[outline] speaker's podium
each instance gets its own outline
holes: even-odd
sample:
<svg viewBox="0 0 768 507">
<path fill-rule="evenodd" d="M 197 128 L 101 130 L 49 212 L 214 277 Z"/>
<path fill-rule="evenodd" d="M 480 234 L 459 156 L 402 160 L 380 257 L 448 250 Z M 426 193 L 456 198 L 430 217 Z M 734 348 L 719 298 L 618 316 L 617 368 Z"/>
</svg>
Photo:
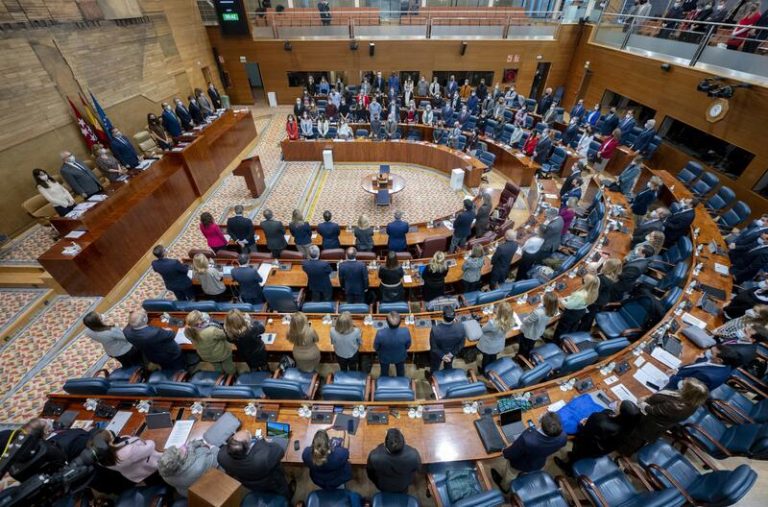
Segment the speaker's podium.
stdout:
<svg viewBox="0 0 768 507">
<path fill-rule="evenodd" d="M 251 193 L 252 197 L 256 198 L 263 194 L 266 188 L 263 171 L 259 156 L 255 156 L 244 160 L 243 160 L 233 172 L 234 175 L 245 177 L 246 185 Z"/>
<path fill-rule="evenodd" d="M 201 476 L 188 490 L 188 495 L 189 507 L 239 507 L 247 491 L 238 481 L 227 475 L 223 471 L 216 469 L 210 469 Z"/>
</svg>

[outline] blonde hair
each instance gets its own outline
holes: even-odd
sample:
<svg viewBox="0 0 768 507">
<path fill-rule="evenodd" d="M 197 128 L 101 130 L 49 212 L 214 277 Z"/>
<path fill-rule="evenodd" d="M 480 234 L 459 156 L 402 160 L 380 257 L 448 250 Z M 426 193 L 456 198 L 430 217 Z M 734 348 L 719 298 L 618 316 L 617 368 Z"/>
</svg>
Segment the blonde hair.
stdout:
<svg viewBox="0 0 768 507">
<path fill-rule="evenodd" d="M 663 232 L 659 231 L 651 231 L 648 238 L 648 242 L 654 250 L 654 254 L 657 255 L 661 252 L 665 240 L 665 236 Z"/>
<path fill-rule="evenodd" d="M 593 304 L 597 299 L 599 293 L 600 281 L 598 277 L 591 274 L 587 274 L 584 278 L 584 284 L 582 289 L 586 294 L 586 301 L 587 305 Z"/>
<path fill-rule="evenodd" d="M 344 311 L 338 317 L 334 326 L 335 331 L 341 334 L 347 334 L 351 332 L 354 328 L 352 317 L 350 312 Z"/>
<path fill-rule="evenodd" d="M 618 259 L 614 258 L 610 258 L 605 261 L 601 272 L 604 276 L 613 281 L 617 281 L 620 274 L 622 270 L 622 262 Z"/>
<path fill-rule="evenodd" d="M 709 390 L 706 385 L 696 378 L 689 377 L 689 378 L 684 379 L 681 387 L 678 392 L 683 402 L 694 407 L 698 407 L 705 403 L 709 396 Z"/>
<path fill-rule="evenodd" d="M 330 440 L 326 431 L 324 430 L 318 430 L 313 437 L 312 446 L 312 461 L 315 466 L 321 466 L 326 463 L 331 450 L 330 445 Z"/>
<path fill-rule="evenodd" d="M 652 176 L 648 183 L 651 188 L 656 189 L 660 188 L 662 186 L 663 182 L 658 176 Z"/>
<path fill-rule="evenodd" d="M 224 330 L 227 335 L 232 338 L 236 338 L 243 335 L 250 327 L 250 323 L 246 314 L 237 309 L 232 309 L 226 316 L 224 324 Z"/>
<path fill-rule="evenodd" d="M 559 299 L 557 295 L 553 292 L 545 292 L 543 299 L 543 304 L 545 313 L 548 317 L 552 317 L 557 314 L 558 310 L 559 303 Z"/>
<path fill-rule="evenodd" d="M 199 325 L 205 322 L 202 312 L 194 310 L 186 315 L 184 334 L 194 343 L 198 342 L 200 339 Z"/>
<path fill-rule="evenodd" d="M 750 324 L 755 324 L 764 325 L 768 324 L 768 305 L 755 305 L 752 309 L 755 313 L 755 317 L 749 317 L 745 316 L 745 320 Z"/>
<path fill-rule="evenodd" d="M 495 315 L 496 323 L 502 332 L 506 333 L 513 328 L 515 323 L 514 318 L 514 313 L 510 304 L 505 301 L 498 305 Z"/>
<path fill-rule="evenodd" d="M 312 341 L 312 330 L 306 316 L 303 312 L 298 311 L 293 314 L 291 319 L 287 336 L 288 341 L 294 345 L 301 346 L 309 345 Z"/>
<path fill-rule="evenodd" d="M 429 263 L 429 268 L 433 273 L 437 273 L 445 271 L 448 269 L 445 257 L 445 253 L 441 251 L 436 251 Z"/>
<path fill-rule="evenodd" d="M 209 268 L 209 260 L 203 253 L 199 253 L 194 256 L 193 261 L 193 268 L 195 273 L 202 274 L 207 272 Z"/>
<path fill-rule="evenodd" d="M 484 253 L 484 251 L 482 245 L 476 244 L 472 247 L 470 255 L 472 257 L 482 257 Z"/>
<path fill-rule="evenodd" d="M 363 214 L 358 218 L 358 222 L 357 224 L 359 229 L 365 229 L 369 228 L 370 225 L 368 217 L 364 214 Z"/>
<path fill-rule="evenodd" d="M 300 224 L 304 222 L 304 220 L 302 212 L 298 209 L 294 209 L 292 213 L 292 216 L 291 223 L 296 224 Z"/>
</svg>

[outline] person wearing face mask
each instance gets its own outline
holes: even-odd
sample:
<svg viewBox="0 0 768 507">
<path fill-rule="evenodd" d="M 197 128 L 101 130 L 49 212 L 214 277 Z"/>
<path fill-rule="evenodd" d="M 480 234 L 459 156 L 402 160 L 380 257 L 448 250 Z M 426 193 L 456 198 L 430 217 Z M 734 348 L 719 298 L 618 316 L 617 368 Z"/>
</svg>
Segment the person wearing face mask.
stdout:
<svg viewBox="0 0 768 507">
<path fill-rule="evenodd" d="M 610 135 L 619 125 L 619 118 L 616 111 L 616 107 L 611 107 L 608 115 L 606 115 L 601 124 L 599 129 L 601 135 L 606 136 Z"/>
<path fill-rule="evenodd" d="M 228 374 L 232 374 L 236 372 L 233 360 L 231 347 L 222 328 L 212 323 L 209 314 L 194 310 L 187 315 L 185 324 L 184 333 L 194 346 L 201 360 L 213 366 L 214 370 Z"/>
<path fill-rule="evenodd" d="M 32 170 L 33 177 L 37 185 L 37 190 L 54 208 L 60 216 L 64 216 L 74 209 L 76 204 L 73 197 L 66 188 L 51 177 L 47 172 L 39 168 Z"/>
<path fill-rule="evenodd" d="M 160 149 L 165 151 L 170 150 L 173 146 L 174 142 L 172 138 L 165 129 L 155 114 L 149 113 L 147 116 L 147 130 L 151 137 Z"/>
<path fill-rule="evenodd" d="M 600 119 L 601 115 L 600 104 L 595 104 L 592 111 L 586 114 L 584 118 L 584 125 L 588 125 L 592 127 L 595 127 Z"/>
<path fill-rule="evenodd" d="M 188 107 L 189 113 L 192 118 L 193 122 L 198 125 L 204 123 L 204 117 L 196 98 L 192 95 L 189 95 L 188 98 L 189 103 Z"/>
<path fill-rule="evenodd" d="M 174 138 L 181 136 L 182 132 L 181 122 L 174 112 L 169 104 L 163 102 L 162 122 L 163 126 L 168 133 Z"/>
<path fill-rule="evenodd" d="M 122 329 L 115 325 L 106 322 L 104 315 L 94 312 L 89 312 L 83 319 L 83 323 L 86 328 L 85 334 L 94 341 L 101 344 L 106 354 L 120 363 L 123 368 L 142 365 L 143 359 L 141 354 L 126 338 Z"/>
<path fill-rule="evenodd" d="M 628 110 L 626 113 L 624 118 L 619 122 L 618 127 L 621 131 L 622 136 L 627 136 L 631 132 L 634 127 L 636 123 L 633 110 Z"/>
<path fill-rule="evenodd" d="M 695 218 L 695 211 L 693 207 L 693 203 L 691 199 L 682 199 L 678 210 L 674 213 L 670 214 L 664 221 L 665 247 L 673 245 L 682 236 L 690 233 L 690 228 Z"/>
<path fill-rule="evenodd" d="M 656 135 L 655 124 L 655 120 L 651 119 L 646 122 L 643 129 L 636 137 L 630 147 L 636 152 L 644 156 L 648 156 L 648 151 L 655 135 Z"/>
<path fill-rule="evenodd" d="M 76 159 L 70 152 L 65 151 L 60 154 L 63 163 L 60 169 L 61 176 L 74 192 L 86 199 L 103 191 L 103 188 L 96 177 L 85 163 Z"/>
<path fill-rule="evenodd" d="M 722 385 L 731 375 L 734 369 L 738 368 L 741 364 L 741 358 L 735 351 L 729 348 L 725 348 L 713 347 L 690 364 L 686 365 L 681 365 L 674 374 L 670 377 L 665 389 L 675 389 L 685 378 L 694 378 L 699 380 L 711 391 L 716 389 Z"/>
<path fill-rule="evenodd" d="M 219 92 L 213 83 L 209 82 L 207 92 L 210 98 L 214 108 L 219 109 L 222 107 L 221 98 Z"/>
<path fill-rule="evenodd" d="M 667 21 L 670 20 L 683 19 L 685 15 L 682 1 L 676 0 L 672 6 L 666 12 L 663 17 L 669 19 L 662 22 L 661 29 L 657 36 L 658 38 L 669 39 L 679 25 L 679 22 L 671 21 Z"/>
<path fill-rule="evenodd" d="M 648 269 L 650 262 L 650 258 L 654 253 L 653 248 L 649 245 L 638 245 L 634 250 L 634 256 L 626 258 L 618 278 L 611 289 L 613 293 L 612 298 L 613 301 L 619 301 L 632 290 L 638 280 Z"/>
<path fill-rule="evenodd" d="M 633 189 L 642 170 L 642 162 L 643 158 L 640 156 L 636 156 L 630 164 L 619 174 L 617 182 L 622 193 L 627 197 L 631 197 Z"/>
<path fill-rule="evenodd" d="M 688 32 L 680 34 L 680 39 L 692 43 L 699 44 L 709 25 L 700 23 L 707 20 L 713 14 L 713 8 L 711 0 L 706 0 L 702 7 L 697 10 L 693 17 L 694 22 L 690 27 Z"/>
<path fill-rule="evenodd" d="M 716 23 L 723 23 L 725 20 L 728 14 L 726 7 L 726 2 L 720 0 L 716 5 L 713 11 L 710 16 L 706 20 L 707 22 Z"/>
<path fill-rule="evenodd" d="M 184 131 L 191 131 L 193 128 L 193 119 L 188 109 L 184 105 L 180 98 L 176 97 L 174 99 L 175 109 L 175 113 L 181 122 Z"/>
<path fill-rule="evenodd" d="M 758 305 L 764 305 L 768 304 L 768 282 L 762 280 L 753 288 L 740 291 L 723 310 L 727 320 L 736 319 L 745 315 L 748 311 L 753 313 L 752 308 Z"/>
<path fill-rule="evenodd" d="M 743 254 L 736 258 L 740 261 L 731 267 L 731 272 L 737 285 L 752 279 L 762 270 L 768 265 L 768 232 L 760 234 L 762 235 L 756 239 L 756 246 L 748 250 Z"/>
<path fill-rule="evenodd" d="M 129 139 L 121 133 L 118 128 L 113 128 L 111 132 L 112 136 L 110 147 L 113 153 L 123 166 L 131 168 L 135 168 L 139 165 L 140 159 L 135 149 Z"/>
<path fill-rule="evenodd" d="M 195 94 L 202 113 L 205 116 L 210 116 L 214 114 L 214 110 L 212 105 L 208 99 L 205 95 L 201 89 L 195 89 Z"/>
<path fill-rule="evenodd" d="M 116 181 L 127 172 L 118 160 L 110 154 L 108 150 L 104 148 L 100 148 L 98 151 L 98 155 L 95 160 L 96 166 L 105 177 L 111 181 Z"/>
</svg>

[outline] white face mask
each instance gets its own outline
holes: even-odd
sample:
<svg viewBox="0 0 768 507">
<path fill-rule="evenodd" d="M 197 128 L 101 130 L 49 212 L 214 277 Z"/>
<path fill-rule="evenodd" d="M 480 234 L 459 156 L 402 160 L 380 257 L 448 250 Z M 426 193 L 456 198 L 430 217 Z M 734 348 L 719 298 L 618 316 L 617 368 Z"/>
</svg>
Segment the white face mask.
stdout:
<svg viewBox="0 0 768 507">
<path fill-rule="evenodd" d="M 67 162 L 68 162 L 72 163 L 75 162 L 75 157 L 72 155 L 71 155 L 66 158 Z"/>
<path fill-rule="evenodd" d="M 765 221 L 761 219 L 759 219 L 755 221 L 755 222 L 758 227 L 763 227 L 765 223 Z"/>
<path fill-rule="evenodd" d="M 755 318 L 757 315 L 754 309 L 748 309 L 745 313 L 744 315 L 747 317 L 751 318 Z"/>
<path fill-rule="evenodd" d="M 765 239 L 764 239 L 761 237 L 760 236 L 757 240 L 757 243 L 760 245 L 765 245 Z"/>
</svg>

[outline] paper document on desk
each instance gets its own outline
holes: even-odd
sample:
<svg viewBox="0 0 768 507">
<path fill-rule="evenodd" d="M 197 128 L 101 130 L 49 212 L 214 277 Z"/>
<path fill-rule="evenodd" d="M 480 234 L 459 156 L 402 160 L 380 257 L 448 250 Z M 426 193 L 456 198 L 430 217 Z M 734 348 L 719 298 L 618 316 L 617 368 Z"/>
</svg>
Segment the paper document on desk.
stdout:
<svg viewBox="0 0 768 507">
<path fill-rule="evenodd" d="M 622 384 L 618 384 L 615 386 L 611 387 L 611 391 L 622 401 L 627 400 L 631 401 L 635 403 L 637 402 L 637 398 Z"/>
<path fill-rule="evenodd" d="M 82 230 L 74 230 L 70 232 L 64 237 L 67 239 L 77 239 L 83 236 L 88 231 Z"/>
<path fill-rule="evenodd" d="M 404 275 L 403 279 L 404 283 L 412 283 L 413 281 L 413 279 L 411 275 Z"/>
<path fill-rule="evenodd" d="M 663 388 L 669 380 L 669 377 L 651 363 L 646 363 L 645 365 L 634 373 L 633 377 L 644 386 L 654 393 Z M 656 387 L 649 385 L 649 383 L 655 385 Z"/>
<path fill-rule="evenodd" d="M 453 229 L 453 223 L 448 220 L 443 220 L 442 222 L 443 226 L 452 231 Z"/>
<path fill-rule="evenodd" d="M 268 263 L 262 263 L 257 270 L 262 280 L 260 284 L 261 286 L 265 285 L 272 270 L 274 266 Z"/>
<path fill-rule="evenodd" d="M 180 447 L 185 444 L 190 434 L 195 422 L 194 420 L 179 420 L 181 421 L 176 421 L 170 434 L 164 446 L 165 450 L 171 447 Z"/>
<path fill-rule="evenodd" d="M 680 366 L 681 360 L 676 357 L 661 347 L 656 347 L 650 355 L 662 363 L 671 368 L 676 369 Z"/>
<path fill-rule="evenodd" d="M 513 318 L 515 322 L 515 326 L 514 327 L 519 329 L 520 328 L 522 327 L 522 321 L 517 312 L 513 312 Z"/>
<path fill-rule="evenodd" d="M 142 161 L 141 161 L 136 168 L 136 169 L 141 170 L 145 170 L 150 167 L 155 160 L 153 159 L 146 159 Z"/>
<path fill-rule="evenodd" d="M 174 340 L 177 344 L 182 345 L 187 344 L 191 344 L 192 342 L 188 339 L 184 333 L 184 327 L 182 327 L 177 330 L 176 335 Z"/>
<path fill-rule="evenodd" d="M 546 193 L 544 195 L 545 198 L 550 199 L 557 199 L 558 197 L 556 194 Z"/>
<path fill-rule="evenodd" d="M 222 271 L 223 275 L 226 276 L 231 276 L 232 270 L 233 270 L 233 266 L 223 266 Z"/>
<path fill-rule="evenodd" d="M 264 333 L 261 335 L 262 341 L 263 341 L 265 345 L 270 345 L 274 343 L 276 339 L 276 334 L 274 333 Z"/>
<path fill-rule="evenodd" d="M 728 275 L 729 273 L 729 267 L 725 265 L 715 262 L 714 267 L 716 273 L 723 275 Z"/>
<path fill-rule="evenodd" d="M 706 328 L 706 323 L 687 312 L 682 315 L 682 321 L 688 324 L 704 329 Z"/>
<path fill-rule="evenodd" d="M 566 406 L 566 402 L 564 400 L 560 400 L 560 401 L 550 404 L 547 408 L 548 411 L 554 413 L 558 411 L 562 408 Z"/>
<path fill-rule="evenodd" d="M 108 196 L 104 194 L 95 194 L 88 198 L 89 203 L 90 202 L 101 202 L 107 199 Z"/>
<path fill-rule="evenodd" d="M 132 411 L 118 411 L 113 417 L 109 423 L 105 428 L 105 430 L 111 431 L 116 435 L 120 435 L 121 431 L 132 415 Z"/>
</svg>

